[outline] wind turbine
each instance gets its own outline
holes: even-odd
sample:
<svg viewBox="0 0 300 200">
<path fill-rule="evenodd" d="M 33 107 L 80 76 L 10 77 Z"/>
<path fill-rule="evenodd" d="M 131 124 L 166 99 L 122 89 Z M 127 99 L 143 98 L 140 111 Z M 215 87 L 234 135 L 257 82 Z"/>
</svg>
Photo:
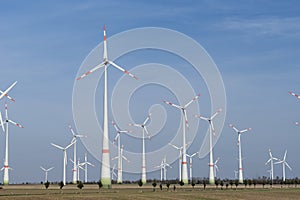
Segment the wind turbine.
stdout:
<svg viewBox="0 0 300 200">
<path fill-rule="evenodd" d="M 174 104 L 170 102 L 166 101 L 163 101 L 167 104 L 171 106 L 181 110 L 182 126 L 183 133 L 182 136 L 182 148 L 183 146 L 182 153 L 182 173 L 181 178 L 184 184 L 188 184 L 188 176 L 187 167 L 186 150 L 186 135 L 185 128 L 186 126 L 189 127 L 187 115 L 186 110 L 188 106 L 199 98 L 200 94 L 199 94 L 196 96 L 184 106 Z"/>
<path fill-rule="evenodd" d="M 69 127 L 69 128 L 73 136 L 73 138 L 71 142 L 72 143 L 74 143 L 74 155 L 72 163 L 73 161 L 73 184 L 77 184 L 77 181 L 79 180 L 79 176 L 77 179 L 77 170 L 78 170 L 76 158 L 77 157 L 76 152 L 77 137 L 78 138 L 80 138 L 85 137 L 83 135 L 75 134 L 70 124 Z"/>
<path fill-rule="evenodd" d="M 4 179 L 3 183 L 6 185 L 9 184 L 9 169 L 11 169 L 8 164 L 8 124 L 10 123 L 17 126 L 21 128 L 25 128 L 23 126 L 18 123 L 17 123 L 13 121 L 8 118 L 8 107 L 6 103 L 5 105 L 5 115 L 6 119 L 5 122 L 2 122 L 2 130 L 3 128 L 3 124 L 5 123 L 6 136 L 5 147 L 5 151 L 4 168 L 3 166 L 4 172 Z"/>
<path fill-rule="evenodd" d="M 238 157 L 239 163 L 239 183 L 243 183 L 243 175 L 242 160 L 241 144 L 241 134 L 248 131 L 252 130 L 252 128 L 248 128 L 240 131 L 240 130 L 237 129 L 234 125 L 230 124 L 229 125 L 238 135 L 238 142 L 237 144 L 239 148 L 238 151 L 239 149 L 239 159 Z"/>
<path fill-rule="evenodd" d="M 286 161 L 286 158 L 287 150 L 286 150 L 282 161 L 280 158 L 279 161 L 273 164 L 281 164 L 282 162 L 283 174 L 283 181 L 287 180 L 286 179 L 285 172 L 285 166 L 287 166 L 291 171 L 292 169 Z"/>
<path fill-rule="evenodd" d="M 197 118 L 199 118 L 208 122 L 209 124 L 210 135 L 209 140 L 210 155 L 209 170 L 209 183 L 211 184 L 215 184 L 214 170 L 213 155 L 212 138 L 212 134 L 216 135 L 215 134 L 214 126 L 213 124 L 213 120 L 222 110 L 221 108 L 209 118 L 204 117 L 199 115 L 193 115 Z"/>
<path fill-rule="evenodd" d="M 124 145 L 122 145 L 122 148 L 121 146 L 120 151 L 117 157 L 115 157 L 111 160 L 118 159 L 118 168 L 117 173 L 118 171 L 117 179 L 117 183 L 122 183 L 122 178 L 123 166 L 122 162 L 123 163 L 122 161 L 123 159 L 127 161 L 127 162 L 131 162 L 123 155 Z"/>
<path fill-rule="evenodd" d="M 118 172 L 117 183 L 122 183 L 122 160 L 124 159 L 128 161 L 129 162 L 126 157 L 123 156 L 123 144 L 122 146 L 122 150 L 121 147 L 121 134 L 124 133 L 128 133 L 131 131 L 124 130 L 120 130 L 118 126 L 117 126 L 115 122 L 112 121 L 112 123 L 117 133 L 116 137 L 114 139 L 113 143 L 115 143 L 118 139 L 118 156 L 112 159 L 118 159 Z"/>
<path fill-rule="evenodd" d="M 115 173 L 115 169 L 116 165 L 114 164 L 112 169 L 111 172 L 111 179 L 113 180 L 115 176 L 117 179 L 117 174 Z"/>
<path fill-rule="evenodd" d="M 169 145 L 178 150 L 179 150 L 179 182 L 183 181 L 182 180 L 181 178 L 182 178 L 181 170 L 182 164 L 182 151 L 183 147 L 178 147 L 170 143 L 169 144 Z"/>
<path fill-rule="evenodd" d="M 63 164 L 63 184 L 66 185 L 66 171 L 67 159 L 67 155 L 66 150 L 74 144 L 75 143 L 74 141 L 68 145 L 64 148 L 60 146 L 53 143 L 51 143 L 51 145 L 63 151 L 63 161 L 64 159 Z"/>
<path fill-rule="evenodd" d="M 84 171 L 86 170 L 81 166 L 85 163 L 80 163 L 80 159 L 78 157 L 77 163 L 74 165 L 76 165 L 77 173 L 76 172 L 77 181 L 80 181 L 80 169 Z M 75 163 L 71 158 L 70 161 L 74 164 Z M 73 171 L 74 173 L 74 170 Z"/>
<path fill-rule="evenodd" d="M 193 166 L 192 162 L 193 164 L 192 158 L 199 153 L 197 152 L 191 155 L 187 154 L 185 154 L 189 157 L 189 161 L 190 173 L 190 184 L 192 181 L 192 177 L 193 179 L 192 172 L 192 164 Z"/>
<path fill-rule="evenodd" d="M 167 179 L 167 167 L 173 168 L 166 162 L 166 155 L 162 160 L 160 165 L 159 165 L 154 168 L 160 168 L 161 172 L 161 181 L 166 181 Z"/>
<path fill-rule="evenodd" d="M 217 172 L 219 172 L 219 168 L 217 164 L 220 158 L 218 157 L 214 163 L 214 171 L 215 175 L 214 173 L 215 177 L 217 177 Z"/>
<path fill-rule="evenodd" d="M 40 167 L 45 173 L 45 183 L 48 182 L 48 172 L 52 170 L 54 167 L 53 167 L 46 169 L 44 167 L 40 166 Z"/>
<path fill-rule="evenodd" d="M 273 161 L 276 160 L 277 161 L 280 159 L 273 157 L 273 156 L 271 152 L 271 149 L 269 149 L 269 155 L 270 157 L 265 164 L 266 165 L 270 163 L 271 168 L 270 173 L 271 177 L 270 177 L 273 184 L 274 174 L 274 170 L 273 163 L 274 165 Z"/>
<path fill-rule="evenodd" d="M 147 183 L 146 182 L 146 166 L 145 149 L 145 132 L 148 137 L 150 140 L 150 136 L 146 126 L 147 122 L 150 120 L 151 114 L 151 112 L 147 117 L 142 124 L 130 124 L 128 125 L 138 127 L 142 129 L 142 177 L 141 179 L 143 184 Z"/>
<path fill-rule="evenodd" d="M 108 187 L 109 188 L 111 187 L 110 166 L 110 155 L 109 148 L 108 121 L 108 115 L 107 94 L 107 68 L 111 65 L 116 68 L 120 70 L 126 74 L 136 79 L 137 79 L 137 77 L 133 75 L 126 70 L 121 67 L 108 59 L 107 52 L 106 33 L 106 29 L 104 25 L 104 38 L 103 45 L 104 49 L 103 54 L 103 62 L 96 66 L 92 69 L 77 78 L 77 80 L 79 80 L 89 75 L 95 71 L 103 67 L 104 69 L 104 94 L 103 99 L 104 97 L 103 110 L 103 134 L 102 155 L 101 176 L 101 181 L 104 187 Z"/>
<path fill-rule="evenodd" d="M 0 99 L 1 99 L 5 96 L 12 101 L 15 101 L 13 98 L 8 95 L 8 92 L 16 85 L 17 81 L 15 82 L 4 91 L 4 92 L 0 90 Z"/>
<path fill-rule="evenodd" d="M 82 164 L 81 162 L 82 167 L 84 164 L 85 168 L 84 170 L 85 172 L 85 183 L 89 182 L 88 181 L 87 179 L 88 171 L 88 165 L 92 166 L 93 168 L 94 166 L 94 165 L 87 161 L 87 155 L 85 152 L 85 160 Z"/>
</svg>

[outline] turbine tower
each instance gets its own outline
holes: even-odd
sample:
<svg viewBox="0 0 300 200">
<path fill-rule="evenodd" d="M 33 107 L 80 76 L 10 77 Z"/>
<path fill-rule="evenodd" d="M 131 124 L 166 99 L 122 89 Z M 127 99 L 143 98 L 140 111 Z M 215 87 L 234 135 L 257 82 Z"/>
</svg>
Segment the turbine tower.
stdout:
<svg viewBox="0 0 300 200">
<path fill-rule="evenodd" d="M 77 138 L 80 138 L 85 137 L 83 135 L 75 134 L 70 124 L 69 127 L 69 128 L 73 136 L 73 138 L 71 142 L 72 143 L 74 143 L 74 155 L 72 163 L 73 163 L 73 184 L 77 184 L 77 182 L 79 179 L 79 177 L 77 177 L 78 172 L 76 171 L 79 170 L 77 164 L 76 157 L 77 159 L 76 150 Z"/>
<path fill-rule="evenodd" d="M 88 162 L 87 158 L 87 154 L 85 152 L 85 160 L 82 164 L 81 162 L 82 167 L 84 164 L 85 168 L 84 167 L 85 175 L 85 183 L 89 182 L 88 181 L 87 176 L 88 178 L 88 165 L 92 166 L 93 167 L 95 166 L 89 162 Z"/>
<path fill-rule="evenodd" d="M 188 184 L 188 177 L 187 166 L 186 149 L 186 133 L 185 128 L 188 127 L 188 122 L 186 110 L 188 106 L 199 98 L 200 94 L 199 94 L 196 96 L 184 106 L 174 104 L 170 102 L 166 101 L 163 101 L 167 104 L 171 106 L 181 110 L 182 114 L 181 113 L 182 123 L 182 132 L 183 130 L 182 139 L 182 148 L 183 146 L 182 153 L 182 173 L 181 178 L 184 184 Z"/>
<path fill-rule="evenodd" d="M 53 167 L 46 169 L 44 167 L 40 166 L 40 167 L 45 173 L 45 182 L 44 183 L 48 182 L 48 172 L 52 170 L 54 167 Z"/>
<path fill-rule="evenodd" d="M 121 67 L 108 59 L 107 52 L 106 33 L 106 29 L 104 25 L 104 40 L 103 45 L 104 49 L 103 54 L 103 62 L 96 66 L 92 69 L 77 78 L 77 80 L 79 80 L 99 69 L 103 67 L 104 69 L 104 92 L 103 96 L 104 100 L 103 107 L 103 134 L 102 155 L 101 176 L 101 181 L 103 185 L 103 187 L 110 188 L 111 188 L 110 166 L 110 158 L 109 145 L 108 124 L 108 114 L 107 93 L 107 68 L 111 65 L 116 68 L 120 70 L 126 74 L 136 79 L 137 79 L 137 77 L 133 75 L 126 70 Z"/>
<path fill-rule="evenodd" d="M 129 124 L 130 126 L 134 126 L 138 127 L 142 129 L 142 177 L 141 179 L 143 184 L 147 183 L 146 182 L 146 166 L 145 149 L 145 132 L 150 140 L 150 136 L 146 126 L 147 122 L 150 120 L 151 114 L 151 112 L 147 117 L 142 124 Z"/>
<path fill-rule="evenodd" d="M 212 134 L 216 135 L 215 134 L 215 132 L 213 124 L 213 119 L 223 110 L 221 109 L 220 109 L 209 118 L 206 118 L 202 116 L 198 115 L 193 115 L 196 117 L 206 121 L 209 123 L 210 136 L 209 139 L 210 156 L 209 169 L 209 183 L 211 184 L 215 184 L 214 173 L 213 153 L 212 140 Z"/>
<path fill-rule="evenodd" d="M 193 178 L 192 173 L 192 167 L 193 163 L 192 158 L 199 153 L 197 152 L 191 155 L 187 154 L 185 154 L 189 157 L 189 161 L 190 175 L 190 183 L 191 183 Z"/>
<path fill-rule="evenodd" d="M 271 177 L 270 177 L 273 184 L 274 176 L 274 166 L 273 168 L 274 164 L 273 161 L 276 160 L 274 161 L 279 161 L 279 159 L 274 157 L 273 156 L 271 152 L 271 149 L 269 149 L 269 153 L 270 159 L 269 157 L 268 161 L 264 164 L 267 165 L 270 163 L 270 167 L 271 167 L 270 173 Z"/>
<path fill-rule="evenodd" d="M 66 171 L 67 159 L 67 155 L 66 150 L 74 144 L 74 140 L 72 143 L 68 145 L 64 148 L 60 146 L 53 143 L 51 143 L 51 145 L 63 151 L 63 184 L 66 185 Z"/>
<path fill-rule="evenodd" d="M 273 164 L 282 164 L 283 174 L 283 181 L 287 180 L 286 179 L 285 170 L 285 166 L 287 166 L 291 171 L 292 169 L 286 161 L 286 158 L 287 150 L 286 150 L 282 161 L 281 159 L 277 162 Z"/>
<path fill-rule="evenodd" d="M 239 163 L 239 183 L 243 184 L 243 175 L 242 160 L 241 144 L 241 134 L 248 131 L 252 130 L 252 128 L 248 128 L 240 131 L 240 130 L 237 129 L 234 125 L 230 124 L 229 125 L 238 135 L 238 142 L 237 144 L 239 148 L 238 147 L 239 155 L 239 159 L 238 157 Z"/>
<path fill-rule="evenodd" d="M 8 139 L 9 134 L 8 129 L 8 124 L 10 123 L 17 126 L 21 128 L 25 128 L 23 126 L 18 123 L 17 123 L 13 121 L 8 118 L 8 107 L 6 103 L 5 106 L 5 115 L 6 119 L 4 123 L 3 121 L 1 124 L 3 130 L 3 124 L 5 123 L 6 126 L 5 127 L 6 136 L 5 145 L 5 151 L 4 168 L 3 166 L 4 172 L 4 177 L 3 184 L 7 185 L 8 183 L 9 185 L 9 171 L 11 168 L 9 167 L 8 160 L 8 148 L 9 150 L 8 144 L 9 146 Z"/>
<path fill-rule="evenodd" d="M 113 125 L 117 133 L 116 137 L 115 137 L 113 142 L 114 144 L 117 140 L 118 142 L 118 156 L 112 159 L 118 159 L 118 170 L 117 183 L 122 183 L 122 173 L 123 169 L 122 164 L 122 160 L 124 159 L 129 162 L 127 158 L 124 156 L 123 155 L 123 144 L 121 150 L 121 134 L 124 133 L 128 133 L 131 131 L 124 130 L 120 130 L 118 126 L 117 126 L 115 122 L 112 122 Z"/>
</svg>

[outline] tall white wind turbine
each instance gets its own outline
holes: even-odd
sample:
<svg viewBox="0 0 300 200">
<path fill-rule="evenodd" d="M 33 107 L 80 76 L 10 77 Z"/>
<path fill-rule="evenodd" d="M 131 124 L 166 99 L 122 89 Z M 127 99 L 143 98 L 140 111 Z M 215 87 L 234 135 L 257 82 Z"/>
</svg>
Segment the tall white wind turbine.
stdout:
<svg viewBox="0 0 300 200">
<path fill-rule="evenodd" d="M 238 147 L 239 155 L 239 159 L 238 157 L 239 163 L 239 183 L 243 183 L 243 175 L 242 160 L 241 144 L 241 134 L 246 132 L 252 130 L 252 128 L 248 128 L 243 130 L 238 130 L 234 125 L 230 124 L 229 125 L 238 135 L 238 142 L 237 144 L 239 148 Z"/>
<path fill-rule="evenodd" d="M 99 69 L 103 67 L 104 69 L 104 92 L 103 99 L 104 97 L 103 110 L 103 134 L 102 155 L 101 176 L 101 181 L 104 187 L 110 188 L 111 187 L 110 166 L 110 158 L 109 145 L 108 124 L 108 114 L 107 93 L 107 68 L 111 65 L 116 68 L 128 75 L 136 79 L 137 79 L 137 77 L 133 75 L 126 70 L 121 67 L 108 59 L 107 52 L 106 33 L 106 29 L 104 25 L 104 40 L 103 45 L 104 49 L 103 54 L 103 62 L 96 66 L 92 69 L 77 78 L 77 80 L 79 80 Z"/>
<path fill-rule="evenodd" d="M 89 165 L 93 167 L 95 166 L 91 163 L 90 162 L 89 163 L 87 159 L 87 155 L 85 152 L 85 159 L 83 163 L 81 163 L 81 165 L 86 167 L 84 169 L 85 173 L 85 183 L 89 182 L 88 181 L 87 176 L 88 178 L 88 165 Z"/>
<path fill-rule="evenodd" d="M 121 147 L 121 134 L 124 133 L 128 133 L 131 131 L 124 130 L 120 130 L 118 126 L 117 126 L 115 122 L 112 122 L 113 125 L 117 133 L 116 137 L 115 137 L 113 142 L 114 144 L 117 140 L 118 142 L 118 156 L 112 159 L 118 159 L 118 170 L 117 183 L 122 183 L 122 173 L 123 169 L 122 164 L 122 160 L 124 159 L 128 161 L 128 159 L 124 156 L 123 155 L 123 144 L 122 146 L 122 150 Z"/>
<path fill-rule="evenodd" d="M 138 127 L 142 129 L 142 177 L 141 179 L 143 184 L 147 183 L 146 182 L 146 166 L 145 149 L 145 132 L 148 137 L 150 140 L 150 136 L 146 126 L 147 122 L 151 119 L 151 112 L 147 117 L 142 124 L 129 124 L 130 126 L 134 126 Z"/>
<path fill-rule="evenodd" d="M 4 168 L 3 166 L 4 172 L 4 177 L 3 184 L 7 185 L 8 183 L 9 185 L 9 169 L 11 169 L 8 164 L 8 148 L 9 150 L 8 144 L 9 146 L 8 139 L 8 124 L 10 123 L 21 128 L 25 128 L 23 126 L 18 123 L 17 123 L 13 121 L 8 118 L 8 107 L 6 103 L 5 106 L 5 118 L 6 116 L 5 122 L 3 122 L 1 123 L 3 129 L 3 124 L 5 123 L 6 126 L 5 127 L 6 136 L 5 145 L 5 151 Z"/>
<path fill-rule="evenodd" d="M 220 109 L 209 118 L 204 117 L 199 115 L 193 115 L 196 117 L 206 121 L 209 123 L 210 136 L 209 139 L 210 156 L 209 169 L 209 183 L 211 184 L 215 184 L 214 168 L 213 157 L 212 137 L 213 134 L 215 134 L 215 128 L 214 130 L 213 119 L 223 110 L 221 109 Z"/>
<path fill-rule="evenodd" d="M 192 172 L 193 161 L 192 160 L 193 157 L 199 153 L 197 151 L 196 153 L 189 155 L 190 154 L 186 154 L 189 158 L 189 162 L 190 176 L 190 183 L 191 183 L 193 179 Z"/>
<path fill-rule="evenodd" d="M 48 172 L 52 170 L 54 167 L 53 167 L 46 169 L 44 167 L 40 166 L 40 167 L 45 173 L 45 182 L 44 180 L 45 183 L 48 182 Z"/>
<path fill-rule="evenodd" d="M 269 151 L 269 155 L 270 157 L 265 164 L 266 165 L 268 165 L 270 162 L 270 166 L 271 168 L 270 172 L 271 178 L 270 176 L 272 183 L 274 179 L 274 165 L 273 161 L 276 160 L 274 161 L 279 161 L 279 159 L 274 157 L 273 156 L 270 148 Z"/>
<path fill-rule="evenodd" d="M 67 158 L 67 154 L 66 150 L 72 146 L 75 142 L 73 140 L 73 142 L 66 146 L 65 148 L 60 146 L 53 143 L 51 143 L 51 145 L 63 151 L 63 184 L 66 185 L 66 172 Z"/>
<path fill-rule="evenodd" d="M 72 134 L 73 138 L 71 142 L 72 143 L 74 143 L 74 155 L 72 163 L 73 163 L 73 184 L 77 184 L 77 182 L 79 179 L 79 177 L 77 177 L 78 172 L 76 171 L 78 170 L 76 158 L 77 158 L 76 151 L 77 138 L 81 138 L 85 136 L 83 135 L 75 134 L 74 130 L 72 128 L 70 124 L 69 127 L 69 128 Z"/>
<path fill-rule="evenodd" d="M 169 144 L 169 145 L 178 150 L 179 150 L 179 159 L 178 157 L 179 165 L 179 169 L 178 167 L 179 171 L 179 182 L 183 181 L 182 180 L 182 172 L 181 174 L 182 166 L 182 151 L 183 147 L 177 147 L 177 146 L 170 143 Z"/>
<path fill-rule="evenodd" d="M 8 95 L 8 92 L 16 85 L 17 81 L 15 82 L 11 85 L 11 86 L 7 88 L 4 92 L 0 90 L 0 100 L 5 96 L 12 101 L 15 101 L 13 98 Z"/>
<path fill-rule="evenodd" d="M 80 163 L 80 159 L 78 157 L 77 161 L 76 166 L 77 171 L 76 175 L 77 179 L 77 182 L 80 181 L 80 169 L 84 171 L 86 170 L 81 166 L 85 164 L 84 163 Z M 71 158 L 70 161 L 74 164 L 75 163 Z M 74 173 L 74 170 L 73 171 Z"/>
<path fill-rule="evenodd" d="M 186 148 L 186 133 L 185 128 L 188 127 L 189 127 L 188 121 L 187 114 L 186 110 L 188 106 L 199 98 L 200 94 L 199 94 L 196 96 L 184 106 L 178 105 L 175 104 L 167 101 L 163 101 L 167 104 L 171 106 L 181 110 L 182 126 L 183 133 L 182 136 L 182 148 L 183 146 L 182 153 L 182 173 L 181 178 L 184 184 L 188 184 L 188 176 L 187 167 Z"/>
<path fill-rule="evenodd" d="M 286 165 L 291 171 L 292 169 L 286 161 L 287 150 L 286 150 L 282 161 L 280 158 L 279 161 L 273 164 L 282 164 L 283 176 L 283 181 L 287 180 L 286 179 L 285 168 Z"/>
</svg>

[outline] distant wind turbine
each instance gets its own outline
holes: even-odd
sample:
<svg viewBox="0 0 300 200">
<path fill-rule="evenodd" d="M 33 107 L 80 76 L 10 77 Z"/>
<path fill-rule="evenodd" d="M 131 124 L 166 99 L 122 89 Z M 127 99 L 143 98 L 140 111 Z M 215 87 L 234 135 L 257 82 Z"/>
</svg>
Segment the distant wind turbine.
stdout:
<svg viewBox="0 0 300 200">
<path fill-rule="evenodd" d="M 196 154 L 197 156 L 198 152 L 195 153 L 190 155 L 189 154 L 185 154 L 189 157 L 189 162 L 190 176 L 190 183 L 191 183 L 193 178 L 192 173 L 193 163 L 192 159 Z"/>
<path fill-rule="evenodd" d="M 239 183 L 243 183 L 243 175 L 242 160 L 241 144 L 241 134 L 251 130 L 253 129 L 249 128 L 242 130 L 238 130 L 234 125 L 230 124 L 229 125 L 238 135 L 238 144 L 239 160 L 238 158 L 239 162 Z"/>
<path fill-rule="evenodd" d="M 48 182 L 48 172 L 52 170 L 54 167 L 53 167 L 46 169 L 44 167 L 40 166 L 40 167 L 45 173 L 45 183 Z"/>
<path fill-rule="evenodd" d="M 283 176 L 283 181 L 287 180 L 286 179 L 285 168 L 286 165 L 291 171 L 292 169 L 286 161 L 287 150 L 286 150 L 282 161 L 280 158 L 279 161 L 273 164 L 282 164 Z"/>
<path fill-rule="evenodd" d="M 182 167 L 181 182 L 182 180 L 184 184 L 188 184 L 188 177 L 186 151 L 186 126 L 188 129 L 189 125 L 188 122 L 187 113 L 186 109 L 195 101 L 199 98 L 200 94 L 199 94 L 196 96 L 190 101 L 186 104 L 182 106 L 183 105 L 177 105 L 173 103 L 167 101 L 163 101 L 167 104 L 180 110 L 181 110 L 182 126 L 182 163 Z"/>
<path fill-rule="evenodd" d="M 145 132 L 150 140 L 150 136 L 146 126 L 147 122 L 151 119 L 151 112 L 147 117 L 142 124 L 129 124 L 130 126 L 134 126 L 138 127 L 142 129 L 142 177 L 141 179 L 144 185 L 146 182 L 146 166 L 145 149 Z"/>
<path fill-rule="evenodd" d="M 63 151 L 63 184 L 66 185 L 66 171 L 67 159 L 67 155 L 66 150 L 72 146 L 75 142 L 73 140 L 73 142 L 65 147 L 65 148 L 60 146 L 53 143 L 51 143 L 51 145 Z"/>
<path fill-rule="evenodd" d="M 213 119 L 223 110 L 221 108 L 209 118 L 204 117 L 199 115 L 193 115 L 197 118 L 199 118 L 208 122 L 209 124 L 209 128 L 210 132 L 209 137 L 210 135 L 209 140 L 210 156 L 209 169 L 209 183 L 211 184 L 215 184 L 214 168 L 213 157 L 213 150 L 212 141 L 212 137 L 213 133 L 215 136 L 215 131 L 213 123 Z"/>
<path fill-rule="evenodd" d="M 270 169 L 271 173 L 271 178 L 270 176 L 272 183 L 274 179 L 274 166 L 273 168 L 274 164 L 273 166 L 274 162 L 273 164 L 274 159 L 276 161 L 280 160 L 277 158 L 273 157 L 271 150 L 270 148 L 269 151 L 269 155 L 270 157 L 265 164 L 266 165 L 270 163 L 271 171 Z"/>
</svg>

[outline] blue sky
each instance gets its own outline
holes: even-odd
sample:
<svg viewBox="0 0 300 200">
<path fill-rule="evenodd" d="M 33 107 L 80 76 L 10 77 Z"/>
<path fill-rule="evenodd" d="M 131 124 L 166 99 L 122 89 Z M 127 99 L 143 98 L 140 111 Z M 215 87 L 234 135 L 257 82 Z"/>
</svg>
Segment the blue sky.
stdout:
<svg viewBox="0 0 300 200">
<path fill-rule="evenodd" d="M 292 173 L 287 170 L 287 177 L 300 176 L 300 164 L 297 160 L 300 128 L 293 124 L 299 119 L 300 101 L 288 94 L 290 90 L 300 93 L 299 84 L 300 64 L 300 14 L 298 1 L 266 1 L 190 1 L 186 2 L 176 1 L 117 1 L 0 1 L 0 39 L 1 71 L 0 88 L 3 90 L 16 80 L 20 81 L 10 93 L 16 100 L 15 104 L 9 102 L 10 117 L 25 126 L 25 129 L 11 128 L 10 141 L 10 166 L 15 169 L 11 173 L 11 182 L 38 182 L 43 180 L 43 172 L 39 169 L 40 165 L 56 167 L 49 175 L 49 179 L 59 180 L 61 176 L 62 153 L 50 146 L 50 141 L 65 146 L 71 139 L 71 135 L 68 131 L 67 124 L 73 124 L 72 111 L 72 90 L 77 71 L 84 59 L 92 49 L 102 41 L 102 27 L 106 23 L 108 37 L 129 29 L 149 26 L 168 28 L 184 33 L 194 39 L 203 46 L 217 64 L 224 81 L 227 97 L 227 111 L 226 124 L 233 123 L 240 128 L 252 127 L 254 130 L 242 136 L 244 161 L 245 177 L 267 176 L 267 168 L 263 165 L 268 158 L 268 148 L 271 148 L 275 156 L 282 157 L 285 149 L 288 150 L 287 160 L 293 169 Z M 237 168 L 237 157 L 236 136 L 226 125 L 215 148 L 215 157 L 220 157 L 219 165 L 221 177 L 233 177 L 233 170 Z M 203 177 L 208 176 L 207 157 L 201 160 L 194 159 L 194 165 L 200 170 L 194 170 L 194 176 Z M 100 164 L 90 156 L 91 161 L 97 166 L 90 170 L 90 177 L 100 177 Z M 4 156 L 4 135 L 0 136 L 0 158 Z M 173 169 L 169 170 L 168 176 L 174 179 L 177 175 L 177 161 Z M 281 168 L 276 165 L 275 176 L 281 176 Z M 124 178 L 139 179 L 137 175 L 126 174 Z M 195 144 L 188 151 L 196 151 L 200 148 Z M 83 156 L 84 150 L 81 144 L 79 155 Z M 71 166 L 68 166 L 69 171 L 68 179 L 71 180 Z M 149 176 L 159 178 L 158 171 Z M 3 113 L 5 99 L 0 101 Z M 144 109 L 141 114 L 146 113 L 148 109 Z"/>
</svg>

